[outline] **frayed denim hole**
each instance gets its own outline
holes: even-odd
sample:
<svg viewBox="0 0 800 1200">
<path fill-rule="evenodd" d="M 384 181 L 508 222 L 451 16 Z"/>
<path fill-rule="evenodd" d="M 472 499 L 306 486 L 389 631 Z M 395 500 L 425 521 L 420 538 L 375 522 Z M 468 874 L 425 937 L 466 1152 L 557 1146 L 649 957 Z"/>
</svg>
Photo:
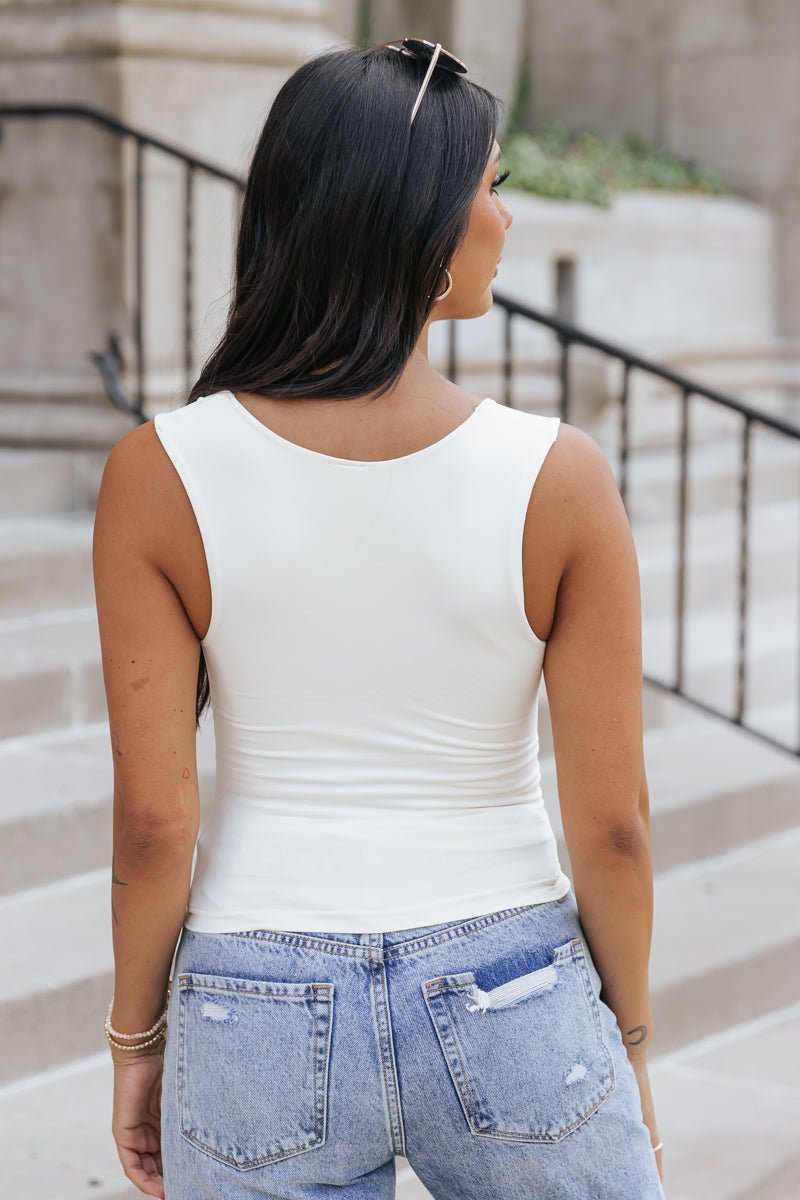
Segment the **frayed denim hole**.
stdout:
<svg viewBox="0 0 800 1200">
<path fill-rule="evenodd" d="M 230 1005 L 213 1000 L 206 1000 L 202 1003 L 201 1012 L 201 1018 L 206 1021 L 213 1024 L 231 1024 L 238 1021 L 238 1015 L 235 1013 Z"/>
</svg>

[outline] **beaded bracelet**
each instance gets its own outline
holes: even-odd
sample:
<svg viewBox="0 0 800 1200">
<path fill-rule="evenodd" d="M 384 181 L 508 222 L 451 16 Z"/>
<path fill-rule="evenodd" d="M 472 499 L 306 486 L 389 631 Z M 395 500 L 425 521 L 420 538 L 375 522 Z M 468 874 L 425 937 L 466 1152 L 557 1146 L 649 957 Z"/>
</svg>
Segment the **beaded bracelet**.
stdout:
<svg viewBox="0 0 800 1200">
<path fill-rule="evenodd" d="M 105 1029 L 105 1034 L 110 1046 L 116 1049 L 127 1052 L 135 1052 L 164 1041 L 166 1036 L 165 1030 L 162 1029 L 154 1036 L 142 1042 L 135 1044 L 126 1044 L 118 1042 Z"/>
<path fill-rule="evenodd" d="M 166 1023 L 170 992 L 168 987 L 167 994 L 167 1004 L 154 1025 L 149 1029 L 140 1033 L 127 1034 L 116 1031 L 111 1024 L 111 1013 L 113 1009 L 114 999 L 113 994 L 108 1008 L 104 1024 L 106 1035 L 122 1041 L 136 1041 L 143 1038 L 147 1038 L 158 1030 Z"/>
</svg>

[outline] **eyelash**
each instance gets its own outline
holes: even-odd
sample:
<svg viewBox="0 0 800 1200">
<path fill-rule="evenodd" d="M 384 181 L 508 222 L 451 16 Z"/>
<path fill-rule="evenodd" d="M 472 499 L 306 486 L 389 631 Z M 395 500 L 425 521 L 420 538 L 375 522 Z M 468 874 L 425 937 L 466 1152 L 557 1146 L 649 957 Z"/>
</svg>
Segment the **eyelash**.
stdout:
<svg viewBox="0 0 800 1200">
<path fill-rule="evenodd" d="M 498 177 L 494 180 L 492 184 L 491 189 L 493 191 L 503 183 L 509 176 L 511 172 L 507 169 Z"/>
</svg>

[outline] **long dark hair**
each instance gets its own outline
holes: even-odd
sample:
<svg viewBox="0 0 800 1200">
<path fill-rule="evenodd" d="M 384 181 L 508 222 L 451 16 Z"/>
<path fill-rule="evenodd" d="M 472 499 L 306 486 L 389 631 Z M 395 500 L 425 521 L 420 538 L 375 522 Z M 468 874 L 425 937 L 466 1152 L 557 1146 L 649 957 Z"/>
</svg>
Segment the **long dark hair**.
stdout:
<svg viewBox="0 0 800 1200">
<path fill-rule="evenodd" d="M 234 283 L 225 332 L 203 368 L 186 402 L 221 390 L 244 391 L 281 398 L 315 397 L 332 399 L 384 395 L 399 381 L 439 293 L 446 285 L 444 271 L 466 233 L 472 203 L 486 167 L 503 106 L 488 89 L 443 69 L 435 69 L 412 125 L 409 117 L 428 65 L 385 47 L 335 49 L 304 62 L 284 83 L 271 106 L 249 168 L 239 220 Z M 197 697 L 197 723 L 209 699 L 208 674 L 201 649 Z"/>
</svg>

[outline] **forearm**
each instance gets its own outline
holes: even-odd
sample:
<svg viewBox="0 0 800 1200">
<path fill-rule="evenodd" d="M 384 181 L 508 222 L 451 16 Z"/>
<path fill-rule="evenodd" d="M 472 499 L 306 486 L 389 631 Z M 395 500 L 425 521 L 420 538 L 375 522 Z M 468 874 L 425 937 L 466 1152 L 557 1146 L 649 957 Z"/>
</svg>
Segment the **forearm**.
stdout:
<svg viewBox="0 0 800 1200">
<path fill-rule="evenodd" d="M 142 839 L 124 828 L 115 838 L 112 868 L 112 925 L 115 967 L 114 1003 L 111 1025 L 120 1032 L 138 1032 L 150 1028 L 163 1010 L 172 960 L 186 912 L 196 831 L 189 829 Z"/>
<path fill-rule="evenodd" d="M 649 965 L 653 918 L 653 887 L 648 812 L 644 806 L 640 821 L 622 836 L 596 839 L 570 851 L 573 886 L 581 920 L 591 955 L 602 981 L 601 999 L 614 1011 L 629 1056 L 645 1053 L 653 1036 L 653 1022 L 649 991 Z"/>
</svg>

